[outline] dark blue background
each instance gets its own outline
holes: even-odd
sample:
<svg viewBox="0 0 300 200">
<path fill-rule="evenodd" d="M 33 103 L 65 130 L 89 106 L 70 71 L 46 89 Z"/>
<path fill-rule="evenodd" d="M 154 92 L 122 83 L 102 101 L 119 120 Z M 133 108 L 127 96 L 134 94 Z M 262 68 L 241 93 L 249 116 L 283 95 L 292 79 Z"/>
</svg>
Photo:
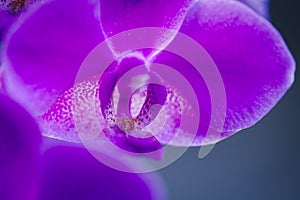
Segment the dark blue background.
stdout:
<svg viewBox="0 0 300 200">
<path fill-rule="evenodd" d="M 203 160 L 198 160 L 198 154 L 199 148 L 191 148 L 178 160 L 166 168 L 160 171 L 166 182 L 171 200 L 217 200 L 221 199 L 240 200 L 266 200 L 270 199 L 275 200 L 300 200 L 300 133 L 299 129 L 300 123 L 300 84 L 297 78 L 299 75 L 299 70 L 297 70 L 296 82 L 286 95 L 266 117 L 252 128 L 244 130 L 233 136 L 217 144 L 211 153 Z M 300 63 L 300 2 L 296 0 L 271 0 L 271 19 L 273 24 L 280 30 L 292 52 L 297 62 Z"/>
</svg>

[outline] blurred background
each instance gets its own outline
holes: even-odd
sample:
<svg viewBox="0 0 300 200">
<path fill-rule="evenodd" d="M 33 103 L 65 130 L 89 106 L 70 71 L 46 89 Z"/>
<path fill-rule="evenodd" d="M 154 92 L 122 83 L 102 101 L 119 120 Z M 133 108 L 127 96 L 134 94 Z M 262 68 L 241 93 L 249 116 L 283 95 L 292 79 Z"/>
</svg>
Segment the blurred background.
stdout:
<svg viewBox="0 0 300 200">
<path fill-rule="evenodd" d="M 240 200 L 269 200 L 267 199 L 278 200 L 286 199 L 291 200 L 300 200 L 300 105 L 300 89 L 299 74 L 299 67 L 296 73 L 296 80 L 293 86 L 285 96 L 267 116 L 252 128 L 240 132 L 216 145 L 212 152 L 202 160 L 198 159 L 198 154 L 199 148 L 191 148 L 178 160 L 166 168 L 160 170 L 169 190 L 170 200 L 217 200 L 221 199 Z M 270 9 L 271 21 L 279 30 L 285 39 L 297 62 L 300 63 L 300 2 L 296 0 L 271 0 Z"/>
</svg>

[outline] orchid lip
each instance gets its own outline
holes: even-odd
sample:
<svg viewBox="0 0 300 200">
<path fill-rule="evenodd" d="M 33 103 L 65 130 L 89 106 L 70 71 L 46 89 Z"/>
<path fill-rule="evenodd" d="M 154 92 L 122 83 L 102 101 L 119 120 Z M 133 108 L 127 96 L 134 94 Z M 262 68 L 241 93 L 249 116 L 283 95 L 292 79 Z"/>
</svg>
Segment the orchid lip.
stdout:
<svg viewBox="0 0 300 200">
<path fill-rule="evenodd" d="M 128 151 L 148 153 L 160 149 L 162 146 L 157 140 L 151 132 L 142 130 L 146 127 L 155 119 L 166 101 L 167 93 L 166 87 L 158 84 L 151 83 L 147 84 L 140 88 L 129 98 L 123 97 L 126 91 L 122 91 L 122 88 L 119 89 L 122 95 L 120 95 L 120 99 L 128 99 L 124 101 L 131 105 L 122 104 L 118 105 L 118 109 L 116 109 L 113 94 L 117 85 L 119 74 L 117 73 L 108 73 L 105 75 L 109 77 L 102 77 L 99 82 L 99 91 L 105 91 L 106 94 L 100 96 L 100 103 L 103 117 L 109 126 L 103 130 L 104 134 L 114 143 L 118 146 Z M 133 97 L 135 93 L 143 93 L 145 96 L 144 101 L 142 105 L 134 104 Z M 132 113 L 130 108 L 135 108 L 139 106 L 139 112 L 134 118 Z M 140 141 L 145 139 L 145 142 L 135 142 L 135 140 Z M 140 144 L 144 144 L 139 148 Z M 147 142 L 147 141 L 151 140 L 151 142 Z"/>
</svg>

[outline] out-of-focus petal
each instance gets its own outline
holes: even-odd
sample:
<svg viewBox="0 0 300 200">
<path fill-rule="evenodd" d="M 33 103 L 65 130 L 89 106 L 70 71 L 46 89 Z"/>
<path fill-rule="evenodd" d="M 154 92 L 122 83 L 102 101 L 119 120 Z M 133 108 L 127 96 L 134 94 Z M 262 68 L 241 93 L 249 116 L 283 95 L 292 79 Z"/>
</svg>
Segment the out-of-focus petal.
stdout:
<svg viewBox="0 0 300 200">
<path fill-rule="evenodd" d="M 1 65 L 1 59 L 2 52 L 1 54 L 2 48 L 2 43 L 5 37 L 6 33 L 9 29 L 9 28 L 18 18 L 20 14 L 26 11 L 28 7 L 36 6 L 37 3 L 42 3 L 38 0 L 34 0 L 26 1 L 28 0 L 20 1 L 9 0 L 5 1 L 1 1 L 0 6 L 0 67 Z M 1 81 L 1 74 L 0 76 L 0 83 Z M 1 84 L 0 87 L 1 89 Z"/>
<path fill-rule="evenodd" d="M 0 10 L 0 54 L 1 56 L 2 47 L 3 40 L 4 36 L 7 31 L 8 28 L 12 23 L 16 16 L 1 9 Z M 1 65 L 1 57 L 0 55 L 0 67 Z"/>
<path fill-rule="evenodd" d="M 41 141 L 41 136 L 37 125 L 32 117 L 19 105 L 4 95 L 0 94 L 0 172 L 0 199 L 7 200 L 21 200 L 19 199 L 30 200 L 35 199 L 37 192 L 37 183 L 39 172 L 39 161 L 40 157 L 39 152 L 39 148 Z"/>
<path fill-rule="evenodd" d="M 220 140 L 240 130 L 251 126 L 269 112 L 290 87 L 294 79 L 295 63 L 293 58 L 281 36 L 267 20 L 259 16 L 240 2 L 235 1 L 217 0 L 205 0 L 199 2 L 188 15 L 180 31 L 188 35 L 194 39 L 206 49 L 216 64 L 222 76 L 226 91 L 227 99 L 227 112 L 223 131 Z M 202 143 L 196 138 L 193 145 L 201 145 Z"/>
<path fill-rule="evenodd" d="M 18 1 L 12 0 L 4 0 L 6 1 L 1 1 L 0 6 L 0 44 L 2 40 L 1 37 L 3 34 L 8 28 L 12 23 L 12 21 L 16 19 L 22 13 L 27 10 L 28 7 L 30 7 L 34 6 L 39 3 L 41 3 L 40 0 L 29 0 L 31 1 L 25 0 Z"/>
<path fill-rule="evenodd" d="M 155 174 L 149 174 L 145 175 L 141 174 L 127 173 L 117 171 L 104 165 L 98 161 L 85 149 L 73 147 L 55 147 L 45 152 L 44 157 L 44 162 L 43 181 L 41 185 L 41 192 L 39 200 L 63 200 L 70 199 L 74 200 L 91 199 L 103 199 L 108 200 L 112 199 L 137 200 L 143 199 L 144 200 L 160 200 L 166 199 L 163 186 Z M 126 165 L 123 163 L 119 163 L 119 165 Z M 114 159 L 117 163 L 120 161 Z"/>
<path fill-rule="evenodd" d="M 110 37 L 123 31 L 139 28 L 146 27 L 155 27 L 166 28 L 166 29 L 153 38 L 153 47 L 162 48 L 169 44 L 180 27 L 188 10 L 192 4 L 193 0 L 174 0 L 170 1 L 152 0 L 143 0 L 139 1 L 131 0 L 100 0 L 100 8 L 101 22 L 103 30 L 107 37 Z M 117 43 L 113 43 L 111 46 L 113 51 L 117 55 L 124 53 Z M 172 29 L 173 31 L 167 30 Z"/>
<path fill-rule="evenodd" d="M 79 0 L 75 2 L 70 0 L 66 0 L 56 1 L 52 0 L 43 2 L 40 6 L 35 6 L 19 18 L 18 22 L 12 27 L 4 44 L 3 59 L 3 71 L 6 91 L 11 96 L 27 108 L 34 116 L 44 113 L 62 92 L 72 87 L 77 72 L 83 60 L 93 48 L 103 40 L 99 19 L 96 16 L 97 8 L 96 2 L 92 2 L 87 0 Z"/>
<path fill-rule="evenodd" d="M 10 13 L 8 13 L 5 11 L 0 9 L 0 37 L 1 39 L 2 37 L 2 35 L 5 30 L 7 26 L 8 25 L 9 25 L 11 21 L 14 17 L 14 15 Z M 1 44 L 2 38 L 0 41 Z"/>
<path fill-rule="evenodd" d="M 238 1 L 242 2 L 247 5 L 255 11 L 261 15 L 268 19 L 269 17 L 269 0 L 240 0 Z"/>
</svg>

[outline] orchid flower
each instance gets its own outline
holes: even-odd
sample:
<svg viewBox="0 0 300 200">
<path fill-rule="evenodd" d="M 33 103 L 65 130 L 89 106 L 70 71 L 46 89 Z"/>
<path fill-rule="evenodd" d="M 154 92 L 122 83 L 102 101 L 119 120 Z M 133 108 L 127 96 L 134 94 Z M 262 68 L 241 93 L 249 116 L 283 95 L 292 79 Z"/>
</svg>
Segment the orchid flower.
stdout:
<svg viewBox="0 0 300 200">
<path fill-rule="evenodd" d="M 121 172 L 110 168 L 102 164 L 89 154 L 87 150 L 83 148 L 66 145 L 66 141 L 61 145 L 47 149 L 44 153 L 41 153 L 42 138 L 37 124 L 27 111 L 9 98 L 0 94 L 0 154 L 1 158 L 0 165 L 0 199 L 7 200 L 54 200 L 60 200 L 71 199 L 75 200 L 90 199 L 161 199 L 167 199 L 164 190 L 164 186 L 159 178 L 152 174 L 138 174 Z M 135 168 L 135 166 L 126 164 L 127 167 Z M 111 157 L 120 165 L 125 165 Z"/>
<path fill-rule="evenodd" d="M 96 117 L 101 127 L 101 134 L 119 147 L 128 151 L 142 153 L 158 150 L 165 144 L 180 146 L 198 146 L 212 144 L 224 139 L 243 129 L 253 126 L 272 109 L 290 87 L 294 80 L 295 62 L 281 35 L 268 21 L 241 2 L 230 0 L 206 0 L 198 1 L 182 0 L 166 1 L 146 0 L 142 1 L 104 0 L 97 1 L 79 0 L 75 2 L 68 0 L 48 0 L 23 13 L 10 29 L 3 43 L 4 47 L 2 54 L 2 80 L 6 93 L 27 109 L 37 120 L 44 136 L 74 142 L 81 142 L 76 121 L 89 121 Z M 217 105 L 218 109 L 225 109 L 224 122 L 221 123 L 222 113 L 212 117 L 211 89 L 206 86 L 205 78 L 198 74 L 186 60 L 166 51 L 178 34 L 185 34 L 203 47 L 217 67 L 223 82 L 226 100 L 226 105 Z M 106 43 L 115 59 L 103 72 L 100 76 L 88 77 L 80 82 L 75 81 L 81 65 L 92 50 L 102 42 Z M 127 30 L 153 26 L 163 30 L 148 40 L 154 49 L 144 49 L 132 51 L 125 51 L 120 48 L 124 44 L 110 39 L 115 35 Z M 169 66 L 183 76 L 191 86 L 199 106 L 195 106 L 183 88 L 160 77 L 160 68 L 153 66 L 158 63 Z M 135 73 L 129 78 L 132 83 L 137 82 L 145 85 L 134 91 L 130 91 L 130 84 L 119 84 L 121 77 L 138 65 L 145 65 L 144 70 Z M 162 84 L 153 84 L 145 81 L 145 74 Z M 95 99 L 96 111 L 87 104 L 91 98 Z M 86 122 L 87 132 L 94 124 Z M 189 130 L 192 125 L 198 126 L 195 132 Z M 95 115 L 86 115 L 82 118 L 82 113 L 89 113 L 94 111 Z M 161 126 L 157 134 L 152 133 L 157 126 Z M 183 120 L 189 122 L 184 126 L 180 126 Z M 214 134 L 207 135 L 209 129 L 213 130 Z M 74 104 L 78 115 L 74 115 Z M 199 108 L 199 115 L 194 113 Z M 160 119 L 162 112 L 165 117 Z M 122 105 L 122 99 L 127 100 Z M 212 120 L 214 126 L 209 126 Z M 153 123 L 157 125 L 149 128 Z M 106 66 L 97 66 L 102 69 Z M 162 120 L 164 124 L 158 125 Z"/>
</svg>

